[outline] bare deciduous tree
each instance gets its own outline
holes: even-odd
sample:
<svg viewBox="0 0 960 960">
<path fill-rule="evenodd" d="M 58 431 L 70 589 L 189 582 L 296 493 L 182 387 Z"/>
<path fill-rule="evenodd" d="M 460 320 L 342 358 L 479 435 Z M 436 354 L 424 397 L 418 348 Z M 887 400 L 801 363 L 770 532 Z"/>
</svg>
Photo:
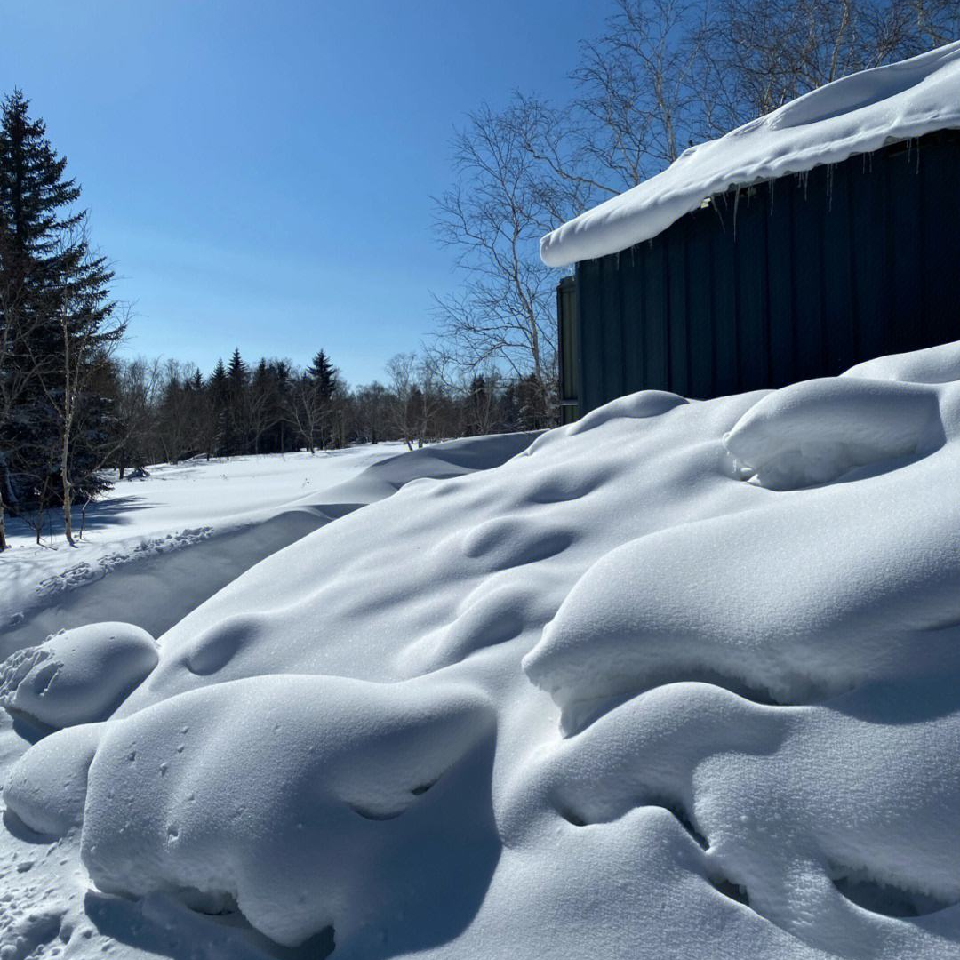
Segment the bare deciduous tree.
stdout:
<svg viewBox="0 0 960 960">
<path fill-rule="evenodd" d="M 436 201 L 438 232 L 441 240 L 452 247 L 466 278 L 462 293 L 436 299 L 439 328 L 435 349 L 446 359 L 470 369 L 500 365 L 516 376 L 533 375 L 547 396 L 554 373 L 556 345 L 553 312 L 556 273 L 539 261 L 539 236 L 576 209 L 577 199 L 585 195 L 586 187 L 578 181 L 557 181 L 548 158 L 559 152 L 559 120 L 538 100 L 518 96 L 504 111 L 496 112 L 486 105 L 471 114 L 455 141 L 456 185 Z"/>
</svg>

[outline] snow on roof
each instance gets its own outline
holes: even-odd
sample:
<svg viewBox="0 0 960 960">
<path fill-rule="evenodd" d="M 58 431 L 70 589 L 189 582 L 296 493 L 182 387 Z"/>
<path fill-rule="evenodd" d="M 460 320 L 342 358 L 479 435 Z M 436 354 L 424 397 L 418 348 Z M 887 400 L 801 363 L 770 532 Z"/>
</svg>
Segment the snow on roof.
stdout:
<svg viewBox="0 0 960 960">
<path fill-rule="evenodd" d="M 960 42 L 955 42 L 911 59 L 854 74 L 817 89 L 713 141 L 686 150 L 667 170 L 569 221 L 541 239 L 540 254 L 547 266 L 560 267 L 614 253 L 656 236 L 708 198 L 737 185 L 744 185 L 843 161 L 853 155 L 873 152 L 889 142 L 915 138 L 937 130 L 960 129 Z"/>
</svg>

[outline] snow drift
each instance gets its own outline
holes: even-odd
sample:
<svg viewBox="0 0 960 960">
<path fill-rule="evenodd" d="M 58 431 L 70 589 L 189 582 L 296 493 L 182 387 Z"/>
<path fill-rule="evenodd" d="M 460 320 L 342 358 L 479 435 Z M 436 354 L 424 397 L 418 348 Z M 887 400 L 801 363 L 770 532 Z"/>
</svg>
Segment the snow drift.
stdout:
<svg viewBox="0 0 960 960">
<path fill-rule="evenodd" d="M 541 257 L 548 266 L 559 267 L 621 251 L 661 233 L 682 216 L 698 208 L 703 201 L 730 188 L 808 171 L 818 165 L 839 163 L 854 155 L 872 152 L 891 142 L 912 139 L 937 130 L 960 129 L 960 41 L 905 61 L 847 76 L 809 93 L 713 141 L 689 148 L 667 170 L 586 212 L 541 238 Z"/>
<path fill-rule="evenodd" d="M 78 846 L 97 893 L 86 913 L 141 897 L 133 943 L 170 904 L 230 956 L 238 929 L 269 939 L 244 941 L 256 957 L 294 948 L 355 958 L 769 957 L 868 960 L 960 957 L 960 551 L 960 343 L 862 365 L 843 377 L 699 403 L 652 391 L 621 399 L 573 425 L 549 432 L 496 470 L 406 484 L 397 494 L 334 522 L 255 566 L 160 637 L 160 662 L 107 720 L 51 733 L 23 755 L 7 780 L 7 815 Z"/>
<path fill-rule="evenodd" d="M 19 651 L 0 664 L 0 705 L 47 726 L 57 728 L 106 719 L 120 703 L 149 673 L 158 661 L 156 644 L 152 637 L 139 627 L 121 623 L 101 623 L 61 632 L 35 647 Z"/>
</svg>

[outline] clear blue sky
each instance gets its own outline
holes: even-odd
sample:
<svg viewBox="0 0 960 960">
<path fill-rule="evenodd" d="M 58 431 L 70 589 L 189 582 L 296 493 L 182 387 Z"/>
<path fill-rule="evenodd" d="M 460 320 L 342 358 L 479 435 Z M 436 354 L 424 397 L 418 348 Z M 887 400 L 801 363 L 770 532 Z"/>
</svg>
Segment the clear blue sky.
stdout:
<svg viewBox="0 0 960 960">
<path fill-rule="evenodd" d="M 515 87 L 549 96 L 565 96 L 580 37 L 596 35 L 610 6 L 603 0 L 271 0 L 9 0 L 3 4 L 0 37 L 0 92 L 21 86 L 83 187 L 95 243 L 117 264 L 119 297 L 136 303 L 128 352 L 197 362 L 205 372 L 237 345 L 245 357 L 288 356 L 301 364 L 323 346 L 353 384 L 381 376 L 384 363 L 394 353 L 415 348 L 431 326 L 429 291 L 443 293 L 457 285 L 449 251 L 436 246 L 430 199 L 450 183 L 450 139 L 464 112 L 484 101 L 502 105 Z"/>
</svg>

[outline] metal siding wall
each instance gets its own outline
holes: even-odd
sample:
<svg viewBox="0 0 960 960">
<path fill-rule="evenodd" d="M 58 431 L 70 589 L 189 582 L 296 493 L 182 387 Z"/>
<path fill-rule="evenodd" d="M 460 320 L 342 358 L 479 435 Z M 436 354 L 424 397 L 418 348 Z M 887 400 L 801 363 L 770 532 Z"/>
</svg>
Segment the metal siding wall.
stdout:
<svg viewBox="0 0 960 960">
<path fill-rule="evenodd" d="M 626 390 L 640 389 L 637 385 L 644 383 L 642 338 L 643 324 L 643 313 L 641 275 L 639 262 L 640 254 L 637 246 L 621 254 L 620 266 L 621 306 L 621 332 L 623 343 L 623 365 Z"/>
<path fill-rule="evenodd" d="M 852 241 L 849 178 L 849 165 L 842 164 L 827 170 L 827 216 L 823 238 L 823 290 L 822 311 L 826 358 L 825 373 L 837 374 L 849 368 L 856 360 L 856 328 L 853 301 Z"/>
<path fill-rule="evenodd" d="M 886 170 L 887 178 L 886 202 L 890 210 L 890 235 L 887 247 L 888 255 L 888 281 L 891 308 L 894 314 L 889 347 L 891 352 L 900 352 L 915 349 L 923 345 L 922 316 L 922 270 L 920 186 L 921 180 L 915 168 L 917 154 L 915 148 L 912 152 L 905 150 L 887 156 Z"/>
<path fill-rule="evenodd" d="M 960 136 L 925 138 L 919 156 L 916 147 L 852 158 L 833 168 L 817 168 L 805 176 L 787 176 L 752 191 L 728 192 L 685 217 L 658 236 L 619 254 L 577 264 L 580 313 L 582 414 L 624 393 L 651 387 L 703 398 L 834 374 L 863 359 L 960 338 Z"/>
<path fill-rule="evenodd" d="M 923 182 L 923 218 L 925 314 L 925 334 L 930 342 L 948 342 L 960 338 L 960 239 L 943 228 L 945 224 L 960 224 L 960 147 L 939 140 L 926 148 L 921 157 L 921 175 Z"/>
<path fill-rule="evenodd" d="M 739 392 L 739 370 L 738 357 L 739 349 L 737 316 L 738 312 L 737 267 L 734 231 L 735 201 L 726 197 L 720 197 L 710 208 L 722 221 L 714 227 L 711 254 L 713 265 L 713 302 L 712 307 L 714 322 L 715 391 L 717 395 L 729 395 Z"/>
<path fill-rule="evenodd" d="M 603 314 L 600 293 L 600 261 L 592 260 L 577 264 L 577 276 L 580 322 L 581 366 L 581 415 L 612 399 L 606 394 L 603 364 L 603 329 L 606 319 Z"/>
<path fill-rule="evenodd" d="M 739 297 L 738 310 L 738 333 L 740 374 L 739 389 L 744 391 L 762 388 L 770 384 L 769 339 L 767 330 L 769 318 L 766 263 L 768 206 L 765 202 L 766 191 L 741 191 L 735 227 Z"/>
<path fill-rule="evenodd" d="M 691 214 L 687 232 L 687 266 L 686 270 L 688 343 L 690 359 L 690 396 L 697 398 L 707 398 L 715 395 L 715 342 L 713 312 L 713 262 L 711 254 L 711 224 L 708 217 L 713 215 L 711 211 L 705 210 Z"/>
<path fill-rule="evenodd" d="M 644 388 L 659 389 L 668 389 L 669 382 L 668 331 L 668 309 L 665 254 L 665 246 L 660 237 L 643 245 L 642 261 L 643 277 L 644 329 L 643 349 L 644 361 Z"/>
<path fill-rule="evenodd" d="M 796 380 L 796 325 L 794 299 L 794 270 L 793 215 L 794 185 L 792 177 L 785 177 L 768 184 L 769 215 L 767 225 L 767 257 L 770 350 L 770 385 L 780 387 Z"/>
<path fill-rule="evenodd" d="M 796 193 L 793 206 L 795 301 L 795 325 L 797 348 L 797 371 L 823 370 L 825 350 L 822 326 L 822 301 L 823 217 L 826 212 L 826 199 L 821 190 L 825 178 L 815 177 L 816 169 L 810 176 L 797 178 L 795 182 Z"/>
<path fill-rule="evenodd" d="M 623 395 L 626 391 L 623 374 L 623 347 L 620 292 L 620 253 L 600 258 L 601 272 L 601 290 L 603 325 L 603 363 L 605 395 L 612 397 Z"/>
<path fill-rule="evenodd" d="M 689 314 L 687 303 L 688 298 L 687 253 L 688 248 L 687 221 L 685 217 L 677 225 L 680 229 L 669 231 L 667 238 L 667 260 L 669 389 L 682 395 L 688 395 L 690 391 L 688 322 Z"/>
<path fill-rule="evenodd" d="M 852 217 L 851 240 L 853 263 L 853 297 L 857 311 L 857 338 L 856 349 L 858 357 L 870 357 L 880 355 L 887 340 L 889 305 L 885 290 L 887 251 L 887 208 L 885 202 L 885 163 L 882 154 L 853 158 L 850 183 Z"/>
</svg>

